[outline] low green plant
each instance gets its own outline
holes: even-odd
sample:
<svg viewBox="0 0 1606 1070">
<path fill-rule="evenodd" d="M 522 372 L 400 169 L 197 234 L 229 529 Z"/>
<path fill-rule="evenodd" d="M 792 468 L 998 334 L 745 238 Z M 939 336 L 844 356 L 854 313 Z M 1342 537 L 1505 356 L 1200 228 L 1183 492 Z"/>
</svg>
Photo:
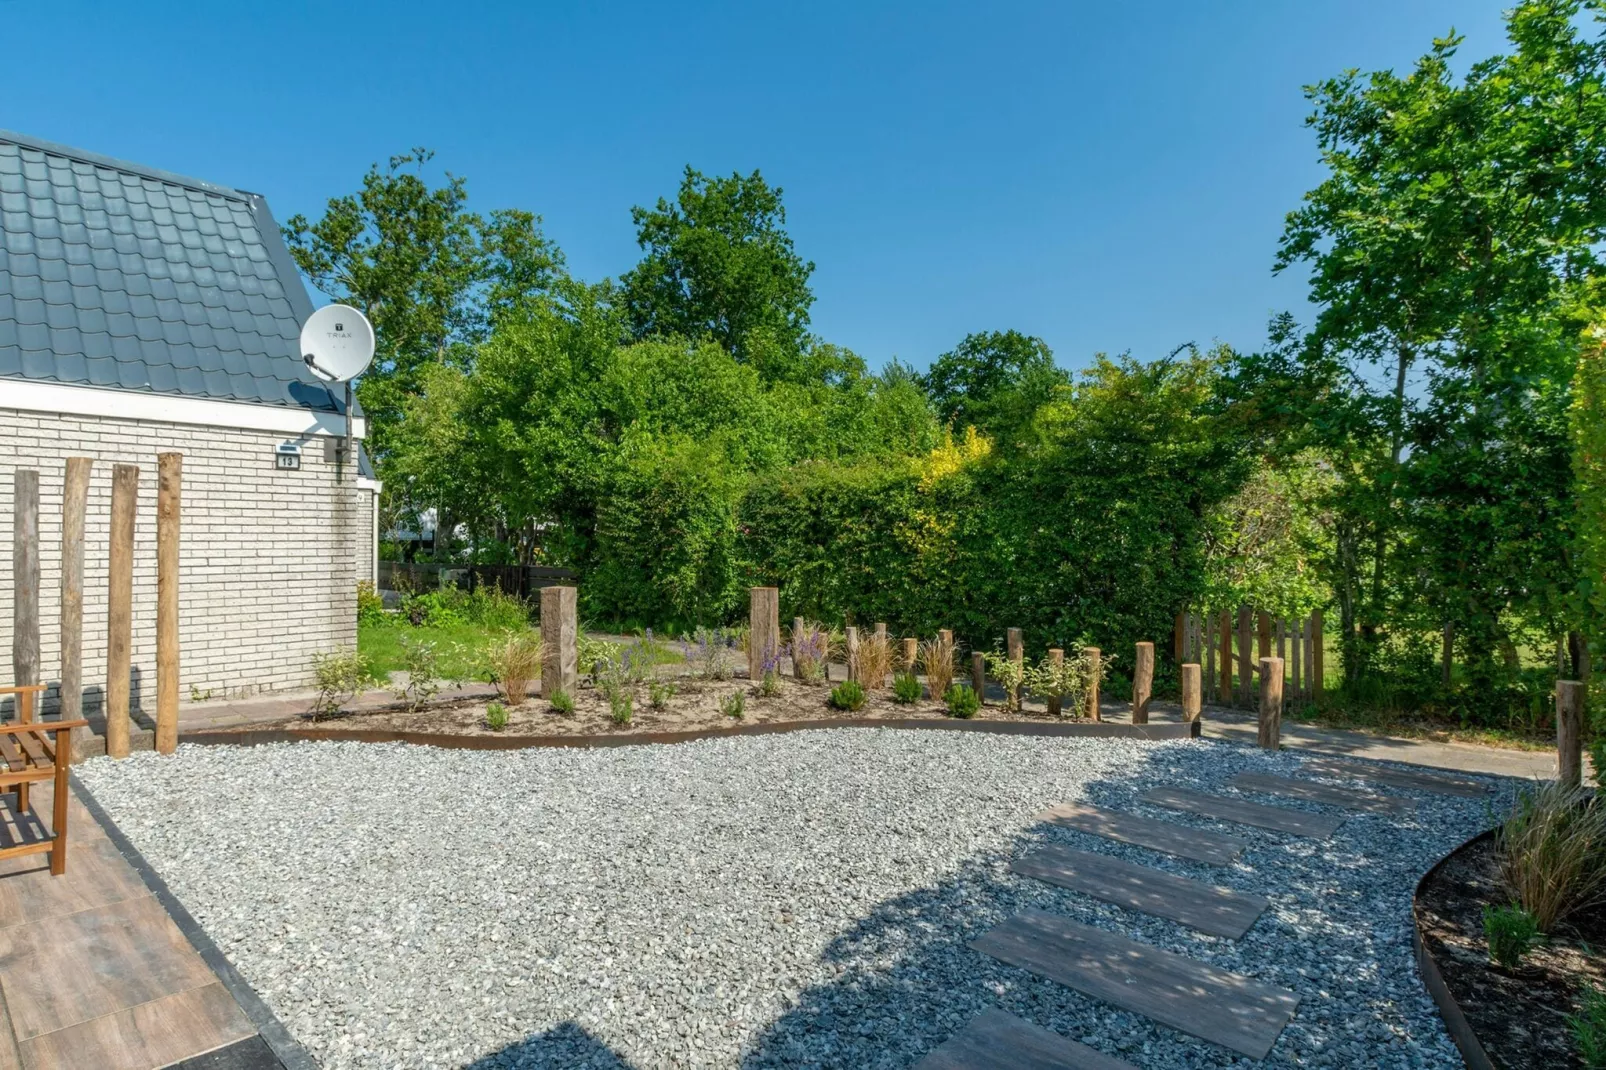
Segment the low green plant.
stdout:
<svg viewBox="0 0 1606 1070">
<path fill-rule="evenodd" d="M 357 608 L 357 621 L 359 626 L 369 626 L 382 625 L 389 622 L 389 615 L 385 609 L 383 599 L 378 593 L 373 582 L 364 580 L 358 583 L 356 588 Z"/>
<path fill-rule="evenodd" d="M 745 716 L 745 695 L 740 691 L 735 691 L 724 700 L 722 707 L 723 714 L 730 718 L 740 720 Z"/>
<path fill-rule="evenodd" d="M 894 701 L 900 704 L 912 704 L 918 702 L 923 696 L 923 686 L 913 671 L 896 674 L 893 683 L 893 693 Z"/>
<path fill-rule="evenodd" d="M 780 674 L 775 667 L 766 667 L 762 673 L 758 688 L 760 694 L 765 697 L 774 697 L 780 694 L 782 688 Z"/>
<path fill-rule="evenodd" d="M 1570 914 L 1606 901 L 1606 802 L 1581 787 L 1553 781 L 1519 793 L 1513 809 L 1496 834 L 1496 854 L 1500 875 L 1522 908 L 1532 916 L 1540 932 L 1549 932 Z"/>
<path fill-rule="evenodd" d="M 630 724 L 633 718 L 634 691 L 628 688 L 613 689 L 606 693 L 610 709 L 610 719 L 613 724 L 622 726 Z"/>
<path fill-rule="evenodd" d="M 1019 710 L 1022 689 L 1026 679 L 1026 667 L 1024 663 L 1015 661 L 1000 649 L 983 654 L 988 674 L 1004 689 L 1006 708 L 1012 711 Z"/>
<path fill-rule="evenodd" d="M 413 640 L 404 636 L 401 642 L 403 669 L 406 675 L 406 682 L 395 690 L 396 697 L 407 702 L 410 713 L 414 712 L 437 695 L 441 689 L 441 675 L 438 654 L 435 643 L 425 640 Z"/>
<path fill-rule="evenodd" d="M 505 729 L 508 723 L 509 717 L 506 707 L 500 702 L 493 701 L 487 705 L 485 719 L 487 727 L 493 731 L 501 731 Z"/>
<path fill-rule="evenodd" d="M 690 649 L 689 658 L 694 674 L 703 680 L 718 681 L 730 679 L 734 675 L 735 655 L 740 639 L 739 634 L 730 629 L 714 629 L 699 625 L 692 634 L 682 637 Z"/>
<path fill-rule="evenodd" d="M 560 689 L 554 692 L 550 699 L 550 706 L 554 712 L 565 715 L 573 715 L 575 708 L 575 701 L 568 691 Z"/>
<path fill-rule="evenodd" d="M 338 714 L 345 703 L 363 690 L 369 679 L 369 674 L 363 659 L 354 651 L 349 652 L 315 653 L 312 658 L 315 683 L 318 691 L 309 714 L 314 721 Z"/>
<path fill-rule="evenodd" d="M 829 702 L 833 708 L 844 711 L 856 711 L 862 708 L 866 701 L 867 695 L 864 687 L 856 681 L 848 680 L 837 685 L 830 691 Z"/>
<path fill-rule="evenodd" d="M 1061 716 L 1080 716 L 1087 706 L 1087 700 L 1096 683 L 1101 681 L 1111 659 L 1101 658 L 1096 662 L 1085 649 L 1062 655 L 1062 659 L 1056 662 L 1047 657 L 1035 664 L 1024 666 L 1022 683 L 1025 690 L 1035 696 L 1047 700 L 1059 698 Z"/>
<path fill-rule="evenodd" d="M 1582 987 L 1580 1008 L 1577 1013 L 1569 1016 L 1567 1020 L 1573 1035 L 1578 1053 L 1587 1070 L 1606 1070 L 1606 993 L 1587 982 Z"/>
<path fill-rule="evenodd" d="M 456 601 L 455 609 L 465 619 L 472 623 L 498 630 L 521 630 L 529 627 L 531 620 L 530 606 L 516 595 L 504 593 L 498 586 L 477 586 L 473 591 Z"/>
<path fill-rule="evenodd" d="M 654 709 L 661 710 L 666 707 L 669 699 L 677 692 L 673 682 L 655 679 L 649 683 L 648 689 L 650 706 Z"/>
<path fill-rule="evenodd" d="M 1538 925 L 1532 915 L 1518 906 L 1486 906 L 1483 911 L 1483 924 L 1490 960 L 1507 969 L 1516 969 L 1539 935 Z"/>
<path fill-rule="evenodd" d="M 590 636 L 582 629 L 576 637 L 577 665 L 579 673 L 590 680 L 593 685 L 599 685 L 602 677 L 609 669 L 617 664 L 620 656 L 620 648 L 610 641 Z"/>
<path fill-rule="evenodd" d="M 442 628 L 466 623 L 468 618 L 464 611 L 468 596 L 455 587 L 443 587 L 438 589 L 404 597 L 401 607 L 401 615 L 410 625 Z"/>
<path fill-rule="evenodd" d="M 944 696 L 949 716 L 961 719 L 971 719 L 978 711 L 981 704 L 980 699 L 976 693 L 969 685 L 957 683 L 950 686 Z"/>
</svg>

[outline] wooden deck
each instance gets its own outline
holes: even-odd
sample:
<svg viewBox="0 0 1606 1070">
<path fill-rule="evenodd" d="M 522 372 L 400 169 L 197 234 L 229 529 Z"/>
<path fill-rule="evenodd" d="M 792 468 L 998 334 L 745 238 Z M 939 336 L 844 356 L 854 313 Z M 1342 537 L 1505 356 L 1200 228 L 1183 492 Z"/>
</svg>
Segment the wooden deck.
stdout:
<svg viewBox="0 0 1606 1070">
<path fill-rule="evenodd" d="M 1045 821 L 1108 839 L 1214 865 L 1227 865 L 1237 859 L 1246 847 L 1244 841 L 1223 834 L 1182 827 L 1172 823 L 1125 812 L 1079 803 L 1058 804 L 1037 816 L 1037 820 Z"/>
<path fill-rule="evenodd" d="M 82 803 L 76 797 L 70 800 L 67 873 L 53 878 L 43 854 L 0 860 L 0 1070 L 154 1070 L 238 1045 L 243 1052 L 259 1030 Z M 0 847 L 43 834 L 31 819 L 18 819 L 8 794 L 0 808 Z M 33 804 L 39 812 L 50 812 L 51 788 L 35 786 Z M 283 1065 L 263 1046 L 270 1061 L 235 1062 L 239 1068 Z"/>
<path fill-rule="evenodd" d="M 1208 817 L 1300 836 L 1319 839 L 1328 838 L 1342 825 L 1344 818 L 1259 804 L 1236 798 L 1185 789 L 1157 788 L 1143 794 L 1143 801 Z"/>
<path fill-rule="evenodd" d="M 1136 1070 L 1130 1064 L 998 1010 L 989 1010 L 970 1022 L 963 1030 L 932 1051 L 917 1065 L 916 1070 Z"/>
<path fill-rule="evenodd" d="M 1178 922 L 1200 931 L 1230 939 L 1242 938 L 1270 903 L 1262 896 L 1241 893 L 1102 854 L 1046 844 L 1014 861 L 1012 871 L 1082 893 L 1125 908 Z"/>
</svg>

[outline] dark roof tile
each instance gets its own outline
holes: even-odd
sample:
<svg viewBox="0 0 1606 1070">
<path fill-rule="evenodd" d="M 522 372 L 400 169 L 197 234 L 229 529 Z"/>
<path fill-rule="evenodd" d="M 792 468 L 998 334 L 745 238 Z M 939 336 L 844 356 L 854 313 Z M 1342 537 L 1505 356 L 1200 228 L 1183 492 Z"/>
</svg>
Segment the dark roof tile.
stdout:
<svg viewBox="0 0 1606 1070">
<path fill-rule="evenodd" d="M 340 398 L 305 367 L 298 352 L 299 325 L 313 308 L 264 201 L 256 196 L 0 131 L 0 375 L 338 411 Z"/>
</svg>

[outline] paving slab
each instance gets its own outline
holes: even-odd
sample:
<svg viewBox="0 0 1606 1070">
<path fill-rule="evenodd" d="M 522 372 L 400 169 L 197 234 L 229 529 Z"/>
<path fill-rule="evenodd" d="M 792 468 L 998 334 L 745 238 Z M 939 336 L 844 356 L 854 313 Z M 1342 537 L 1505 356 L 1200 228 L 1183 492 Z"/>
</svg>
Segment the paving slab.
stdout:
<svg viewBox="0 0 1606 1070">
<path fill-rule="evenodd" d="M 1241 773 L 1226 781 L 1228 786 L 1241 790 L 1270 794 L 1370 813 L 1397 814 L 1413 809 L 1415 805 L 1412 800 L 1379 794 L 1362 789 L 1326 785 L 1306 780 L 1265 774 Z"/>
<path fill-rule="evenodd" d="M 1236 798 L 1177 788 L 1156 788 L 1142 795 L 1143 801 L 1204 816 L 1295 835 L 1319 839 L 1329 838 L 1343 822 L 1343 818 L 1330 815 L 1263 805 Z"/>
<path fill-rule="evenodd" d="M 1136 1070 L 1131 1064 L 996 1009 L 991 1009 L 974 1019 L 960 1032 L 932 1051 L 916 1066 L 916 1070 Z"/>
<path fill-rule="evenodd" d="M 1038 815 L 1036 819 L 1120 842 L 1215 865 L 1226 865 L 1236 860 L 1247 846 L 1244 841 L 1223 834 L 1181 826 L 1174 823 L 1079 802 L 1059 804 Z"/>
<path fill-rule="evenodd" d="M 1300 771 L 1320 775 L 1354 778 L 1376 786 L 1406 789 L 1469 798 L 1486 797 L 1493 789 L 1491 784 L 1428 770 L 1408 770 L 1373 762 L 1325 758 L 1315 758 L 1304 761 Z"/>
</svg>

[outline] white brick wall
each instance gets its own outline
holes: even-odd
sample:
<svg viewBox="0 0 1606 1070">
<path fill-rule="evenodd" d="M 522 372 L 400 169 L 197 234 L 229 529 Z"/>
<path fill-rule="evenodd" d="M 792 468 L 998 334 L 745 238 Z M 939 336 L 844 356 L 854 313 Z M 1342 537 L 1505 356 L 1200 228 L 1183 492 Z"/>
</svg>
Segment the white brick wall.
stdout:
<svg viewBox="0 0 1606 1070">
<path fill-rule="evenodd" d="M 313 652 L 348 649 L 355 645 L 354 586 L 371 571 L 373 492 L 357 488 L 355 468 L 326 462 L 322 441 L 267 432 L 25 412 L 0 408 L 0 678 L 10 681 L 13 617 L 12 532 L 13 468 L 35 468 L 40 476 L 41 636 L 43 676 L 51 684 L 59 679 L 60 538 L 65 458 L 76 454 L 93 458 L 85 549 L 84 680 L 86 712 L 98 709 L 105 685 L 107 615 L 106 600 L 110 490 L 114 463 L 139 465 L 134 578 L 134 699 L 147 714 L 154 715 L 157 453 L 175 450 L 183 454 L 180 594 L 181 702 L 196 692 L 222 698 L 308 685 Z M 300 471 L 277 470 L 274 448 L 286 440 L 302 442 Z"/>
</svg>

